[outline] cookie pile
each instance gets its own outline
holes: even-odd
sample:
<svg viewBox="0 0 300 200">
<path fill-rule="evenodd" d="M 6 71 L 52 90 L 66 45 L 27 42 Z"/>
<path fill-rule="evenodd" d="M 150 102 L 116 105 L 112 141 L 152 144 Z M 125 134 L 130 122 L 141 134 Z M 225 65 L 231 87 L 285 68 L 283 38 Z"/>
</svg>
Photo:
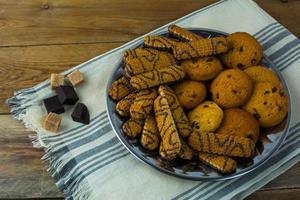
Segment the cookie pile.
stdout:
<svg viewBox="0 0 300 200">
<path fill-rule="evenodd" d="M 237 167 L 237 158 L 252 158 L 255 154 L 256 144 L 260 136 L 260 129 L 275 126 L 282 122 L 287 114 L 288 106 L 287 97 L 284 93 L 279 79 L 270 69 L 259 65 L 263 55 L 261 46 L 256 39 L 247 33 L 239 32 L 231 34 L 226 37 L 218 37 L 206 38 L 174 25 L 168 28 L 170 37 L 156 36 L 145 36 L 143 47 L 127 50 L 124 54 L 124 66 L 123 75 L 110 86 L 109 96 L 117 102 L 116 111 L 125 121 L 122 127 L 124 134 L 129 137 L 139 139 L 141 146 L 150 151 L 158 151 L 160 156 L 166 160 L 182 159 L 189 160 L 196 159 L 208 165 L 222 173 L 233 173 Z"/>
</svg>

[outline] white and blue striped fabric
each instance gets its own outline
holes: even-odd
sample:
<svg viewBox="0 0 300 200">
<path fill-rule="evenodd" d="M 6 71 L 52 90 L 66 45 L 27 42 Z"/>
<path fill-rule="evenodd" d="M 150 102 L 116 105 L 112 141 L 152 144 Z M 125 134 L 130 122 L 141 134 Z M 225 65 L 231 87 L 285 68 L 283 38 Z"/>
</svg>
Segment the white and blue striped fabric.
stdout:
<svg viewBox="0 0 300 200">
<path fill-rule="evenodd" d="M 112 130 L 107 117 L 104 99 L 106 84 L 113 68 L 119 63 L 124 50 L 133 47 L 143 39 L 140 37 L 120 47 L 108 52 L 65 72 L 66 75 L 75 69 L 80 69 L 84 74 L 87 81 L 77 89 L 80 99 L 88 106 L 91 116 L 91 123 L 87 126 L 77 124 L 70 119 L 70 109 L 64 115 L 60 134 L 54 135 L 43 130 L 40 123 L 41 118 L 47 114 L 40 100 L 52 94 L 48 80 L 34 87 L 16 92 L 14 97 L 7 101 L 15 117 L 24 122 L 25 126 L 37 132 L 37 136 L 32 136 L 36 147 L 41 146 L 45 148 L 45 154 L 43 158 L 49 162 L 49 171 L 52 175 L 57 185 L 64 193 L 66 199 L 146 199 L 162 200 L 172 199 L 176 200 L 197 199 L 242 199 L 261 187 L 287 170 L 300 160 L 300 86 L 300 41 L 285 28 L 271 17 L 251 0 L 223 0 L 199 10 L 172 22 L 184 27 L 200 27 L 220 30 L 226 32 L 246 31 L 255 36 L 263 46 L 264 52 L 276 65 L 280 69 L 288 84 L 292 98 L 292 123 L 286 141 L 279 151 L 267 162 L 247 175 L 234 179 L 225 181 L 205 182 L 190 181 L 163 174 L 144 164 L 131 155 L 121 144 Z M 167 29 L 168 24 L 149 33 L 154 34 Z"/>
</svg>

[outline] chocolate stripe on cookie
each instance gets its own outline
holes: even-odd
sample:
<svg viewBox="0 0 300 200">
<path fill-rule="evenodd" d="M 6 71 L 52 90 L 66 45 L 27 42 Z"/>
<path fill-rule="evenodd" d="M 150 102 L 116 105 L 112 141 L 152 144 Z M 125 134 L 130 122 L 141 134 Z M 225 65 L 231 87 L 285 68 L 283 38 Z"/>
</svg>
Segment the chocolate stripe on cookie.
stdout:
<svg viewBox="0 0 300 200">
<path fill-rule="evenodd" d="M 133 89 L 130 83 L 128 78 L 124 77 L 122 77 L 116 81 L 112 83 L 111 87 L 110 87 L 108 92 L 110 97 L 114 100 L 119 100 L 126 96 L 127 95 L 131 92 L 133 91 Z"/>
</svg>

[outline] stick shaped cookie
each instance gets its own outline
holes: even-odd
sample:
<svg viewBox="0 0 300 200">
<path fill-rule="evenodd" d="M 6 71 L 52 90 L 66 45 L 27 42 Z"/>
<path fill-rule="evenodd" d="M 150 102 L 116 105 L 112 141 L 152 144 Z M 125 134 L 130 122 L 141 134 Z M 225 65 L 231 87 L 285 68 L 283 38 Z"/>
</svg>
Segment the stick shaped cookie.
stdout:
<svg viewBox="0 0 300 200">
<path fill-rule="evenodd" d="M 192 149 L 202 152 L 213 153 L 221 155 L 233 156 L 238 157 L 249 157 L 253 155 L 255 149 L 255 145 L 253 141 L 250 139 L 237 136 L 228 135 L 224 135 L 212 133 L 204 133 L 206 132 L 201 133 L 197 131 L 193 131 L 188 139 L 188 143 Z"/>
<path fill-rule="evenodd" d="M 217 170 L 221 172 L 222 173 L 231 173 L 235 171 L 237 166 L 237 165 L 236 161 L 231 158 L 227 156 L 219 155 L 215 154 L 207 153 L 200 152 L 198 156 L 199 160 Z"/>
<path fill-rule="evenodd" d="M 177 41 L 174 40 L 166 37 L 160 36 L 146 36 L 144 39 L 144 45 L 147 47 L 155 48 L 156 49 L 167 50 L 172 49 L 172 46 L 176 44 Z"/>
<path fill-rule="evenodd" d="M 227 52 L 228 50 L 228 45 L 227 41 L 225 37 L 215 37 L 213 38 L 209 38 L 201 39 L 189 42 L 177 42 L 175 46 L 174 44 L 172 47 L 172 51 L 175 58 L 179 60 L 189 59 L 194 58 L 206 56 L 215 55 Z"/>
<path fill-rule="evenodd" d="M 141 133 L 143 128 L 144 122 L 144 120 L 134 119 L 130 119 L 128 120 L 122 125 L 122 129 L 125 134 L 129 137 L 131 138 L 135 138 L 139 136 Z"/>
<path fill-rule="evenodd" d="M 193 41 L 201 39 L 203 39 L 203 37 L 199 35 L 193 33 L 183 28 L 176 25 L 170 25 L 168 28 L 169 33 L 178 38 L 186 41 Z"/>
<path fill-rule="evenodd" d="M 159 51 L 154 49 L 148 48 L 135 48 L 137 49 L 132 49 L 126 50 L 123 56 L 124 63 L 125 62 L 126 62 L 131 59 L 139 57 L 147 57 L 148 59 L 152 59 L 150 58 L 157 56 L 155 55 L 159 53 Z"/>
<path fill-rule="evenodd" d="M 118 102 L 116 105 L 116 111 L 120 116 L 125 117 L 129 117 L 130 115 L 130 108 L 135 99 L 136 99 L 137 93 L 132 93 L 130 94 L 129 94 Z"/>
<path fill-rule="evenodd" d="M 133 91 L 133 89 L 130 83 L 128 78 L 124 77 L 121 77 L 121 78 L 112 83 L 111 87 L 110 87 L 108 92 L 110 97 L 114 100 L 119 100 L 123 98 L 131 92 Z"/>
<path fill-rule="evenodd" d="M 146 89 L 138 92 L 134 101 L 130 107 L 130 116 L 135 119 L 145 119 L 150 113 L 153 107 L 153 103 L 158 94 L 156 90 L 154 89 Z"/>
<path fill-rule="evenodd" d="M 171 109 L 172 114 L 179 134 L 183 137 L 185 137 L 189 136 L 192 131 L 192 128 L 188 119 L 174 92 L 173 93 L 172 89 L 166 86 L 160 86 L 159 89 L 159 94 L 164 97 L 166 98 Z"/>
<path fill-rule="evenodd" d="M 185 142 L 181 141 L 182 144 L 181 149 L 179 155 L 179 156 L 181 159 L 190 160 L 193 158 L 193 152 L 192 150 Z"/>
<path fill-rule="evenodd" d="M 129 59 L 126 62 L 125 68 L 126 74 L 130 75 L 131 76 L 142 73 L 146 72 L 151 71 L 154 69 L 158 69 L 172 65 L 176 65 L 176 62 L 172 54 L 165 52 L 161 52 L 152 57 L 140 57 Z"/>
<path fill-rule="evenodd" d="M 142 133 L 140 141 L 142 146 L 146 149 L 150 150 L 154 150 L 158 148 L 160 143 L 160 137 L 155 118 L 149 115 L 146 119 L 145 122 Z"/>
<path fill-rule="evenodd" d="M 156 70 L 154 70 L 133 76 L 131 78 L 130 83 L 134 88 L 139 90 L 154 87 L 163 84 L 165 84 L 173 82 L 180 80 L 184 78 L 185 74 L 184 70 L 179 66 L 175 65 L 171 66 Z"/>
<path fill-rule="evenodd" d="M 172 114 L 169 106 L 167 101 L 164 97 L 160 96 L 159 96 L 155 99 L 154 104 L 155 117 L 157 124 L 157 126 L 161 137 L 160 154 L 163 158 L 169 159 L 173 159 L 177 157 L 180 152 L 181 148 L 181 143 Z"/>
</svg>

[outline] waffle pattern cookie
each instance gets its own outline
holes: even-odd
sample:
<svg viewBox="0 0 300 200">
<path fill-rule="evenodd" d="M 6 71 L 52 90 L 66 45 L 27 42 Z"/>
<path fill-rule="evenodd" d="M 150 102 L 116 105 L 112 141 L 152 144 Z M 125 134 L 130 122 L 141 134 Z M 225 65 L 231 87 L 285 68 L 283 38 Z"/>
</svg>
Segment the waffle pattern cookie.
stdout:
<svg viewBox="0 0 300 200">
<path fill-rule="evenodd" d="M 139 136 L 141 133 L 143 128 L 144 122 L 144 120 L 132 119 L 127 120 L 123 125 L 122 128 L 123 131 L 127 136 L 131 138 L 135 138 Z"/>
<path fill-rule="evenodd" d="M 158 148 L 160 143 L 160 137 L 156 122 L 154 117 L 150 116 L 147 116 L 143 129 L 140 142 L 141 142 L 141 144 L 144 148 L 152 151 Z"/>
<path fill-rule="evenodd" d="M 215 153 L 215 154 L 231 156 L 240 157 L 249 157 L 253 155 L 254 153 L 255 146 L 254 142 L 250 139 L 237 136 L 228 135 L 224 135 L 212 133 L 208 133 L 195 131 L 189 136 L 188 142 L 191 148 L 197 151 L 211 153 Z"/>
<path fill-rule="evenodd" d="M 169 87 L 165 86 L 160 86 L 159 89 L 159 94 L 164 97 L 165 97 L 170 107 L 178 132 L 181 135 L 179 136 L 185 137 L 189 136 L 192 131 L 192 129 L 189 121 L 187 117 L 174 92 Z"/>
<path fill-rule="evenodd" d="M 145 119 L 150 113 L 152 111 L 154 99 L 156 98 L 158 94 L 156 90 L 154 89 L 146 89 L 138 92 L 134 101 L 130 107 L 130 116 L 135 119 Z"/>
<path fill-rule="evenodd" d="M 129 60 L 135 58 L 141 57 L 145 57 L 149 59 L 153 58 L 154 57 L 159 53 L 160 53 L 159 51 L 154 49 L 148 48 L 137 48 L 135 49 L 130 49 L 126 51 L 125 52 L 123 56 L 123 59 L 125 63 Z"/>
<path fill-rule="evenodd" d="M 175 58 L 179 60 L 190 59 L 195 58 L 220 54 L 227 52 L 228 48 L 228 44 L 226 38 L 224 37 L 215 37 L 213 38 L 207 38 L 189 42 L 177 42 L 176 45 L 172 45 L 172 51 Z"/>
<path fill-rule="evenodd" d="M 165 50 L 173 49 L 171 48 L 178 42 L 172 39 L 161 36 L 146 36 L 144 39 L 144 45 L 147 47 L 158 49 Z"/>
<path fill-rule="evenodd" d="M 185 29 L 175 25 L 170 25 L 168 28 L 169 33 L 178 38 L 179 39 L 186 41 L 193 41 L 201 39 L 203 39 L 203 37 L 199 35 L 193 33 Z"/>
<path fill-rule="evenodd" d="M 133 91 L 133 89 L 128 78 L 124 77 L 121 77 L 121 78 L 112 83 L 111 87 L 110 87 L 108 92 L 110 97 L 114 100 L 118 101 L 119 100 L 123 98 L 129 94 L 129 93 Z"/>
<path fill-rule="evenodd" d="M 176 158 L 179 154 L 181 149 L 181 143 L 179 135 L 177 131 L 175 122 L 172 116 L 172 114 L 166 98 L 162 97 L 163 96 L 159 96 L 155 99 L 154 104 L 155 117 L 157 124 L 157 125 L 161 138 L 160 154 L 163 158 L 168 159 L 172 159 Z"/>
<path fill-rule="evenodd" d="M 222 173 L 231 173 L 235 171 L 237 166 L 237 165 L 236 161 L 229 157 L 215 154 L 205 153 L 200 152 L 198 156 L 199 160 L 217 170 L 221 172 Z"/>
<path fill-rule="evenodd" d="M 124 98 L 119 101 L 116 105 L 116 111 L 120 116 L 125 117 L 129 117 L 130 115 L 130 108 L 132 104 L 136 98 L 137 94 L 136 93 L 132 93 L 128 95 Z"/>
<path fill-rule="evenodd" d="M 139 90 L 154 87 L 163 84 L 165 84 L 173 82 L 180 80 L 184 78 L 185 74 L 184 70 L 179 66 L 175 65 L 174 65 L 160 69 L 151 71 L 136 75 L 131 77 L 130 83 L 134 88 Z"/>
<path fill-rule="evenodd" d="M 159 69 L 172 65 L 176 65 L 176 62 L 172 54 L 166 52 L 162 52 L 155 55 L 156 56 L 148 57 L 140 57 L 129 59 L 126 62 L 125 69 L 125 73 L 131 76 L 139 74 L 146 72 L 151 71 L 154 69 Z"/>
</svg>

